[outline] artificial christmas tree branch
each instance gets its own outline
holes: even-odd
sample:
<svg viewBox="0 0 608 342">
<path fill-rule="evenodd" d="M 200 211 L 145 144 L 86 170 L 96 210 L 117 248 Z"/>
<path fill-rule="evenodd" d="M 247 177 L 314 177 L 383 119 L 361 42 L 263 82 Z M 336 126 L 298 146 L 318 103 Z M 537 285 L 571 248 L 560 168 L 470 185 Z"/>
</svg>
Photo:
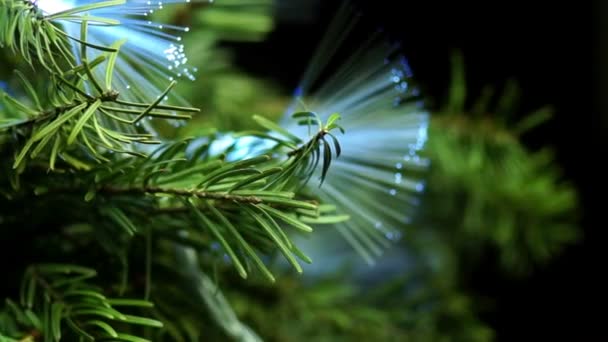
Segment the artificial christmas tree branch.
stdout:
<svg viewBox="0 0 608 342">
<path fill-rule="evenodd" d="M 147 45 L 133 50 L 133 44 L 146 44 L 145 40 L 128 42 L 129 34 L 139 34 L 141 26 L 133 25 L 126 16 L 141 10 L 139 2 L 122 0 L 70 5 L 42 1 L 34 3 L 17 0 L 3 0 L 0 4 L 0 43 L 22 57 L 32 68 L 40 67 L 49 79 L 44 88 L 17 71 L 21 85 L 15 93 L 3 92 L 0 101 L 0 126 L 8 151 L 1 156 L 6 160 L 12 159 L 13 168 L 0 183 L 3 194 L 14 203 L 30 202 L 32 207 L 61 212 L 61 221 L 40 212 L 40 222 L 32 225 L 35 231 L 43 227 L 48 237 L 62 239 L 64 243 L 55 256 L 98 249 L 107 253 L 108 260 L 119 259 L 122 264 L 120 294 L 134 289 L 129 282 L 128 247 L 144 239 L 145 281 L 144 298 L 150 297 L 154 286 L 149 280 L 154 260 L 168 256 L 161 246 L 175 240 L 198 246 L 198 251 L 212 250 L 219 244 L 243 279 L 251 275 L 250 265 L 254 265 L 266 279 L 274 282 L 275 278 L 260 255 L 278 251 L 300 274 L 302 270 L 296 258 L 310 263 L 309 258 L 294 245 L 284 228 L 291 227 L 302 232 L 312 232 L 304 218 L 317 223 L 344 221 L 348 217 L 320 209 L 319 202 L 300 193 L 319 161 L 323 160 L 323 179 L 327 174 L 333 153 L 324 137 L 336 127 L 337 115 L 323 125 L 317 120 L 319 132 L 305 142 L 276 125 L 258 119 L 267 132 L 258 134 L 279 143 L 261 156 L 225 161 L 229 149 L 219 153 L 210 149 L 216 142 L 214 137 L 198 137 L 208 143 L 193 150 L 190 141 L 162 141 L 151 119 L 170 122 L 189 119 L 198 109 L 183 105 L 167 104 L 176 81 L 172 78 L 167 86 L 162 86 L 153 62 L 141 59 L 135 65 L 131 59 L 142 51 L 153 52 Z M 1 335 L 15 339 L 32 337 L 31 331 L 49 341 L 75 337 L 87 340 L 112 338 L 129 341 L 141 341 L 150 331 L 133 328 L 129 324 L 161 328 L 163 324 L 153 319 L 119 312 L 113 306 L 149 306 L 147 301 L 132 299 L 107 300 L 105 296 L 116 291 L 109 287 L 97 288 L 84 283 L 96 273 L 91 269 L 65 264 L 29 266 L 25 272 L 20 305 L 7 304 L 0 325 L 9 329 Z M 181 46 L 169 45 L 164 56 L 176 66 L 185 65 Z M 0 222 L 17 222 L 23 217 L 7 211 Z M 106 40 L 126 28 L 127 39 Z M 147 214 L 168 210 L 151 221 Z M 338 155 L 341 147 L 335 138 L 334 147 Z M 184 66 L 179 73 L 191 76 Z M 154 149 L 147 148 L 149 144 L 161 145 Z M 119 328 L 124 328 L 133 333 L 121 333 Z M 285 146 L 296 151 L 281 151 Z M 79 230 L 67 229 L 78 224 Z"/>
<path fill-rule="evenodd" d="M 265 203 L 262 198 L 254 196 L 242 196 L 233 194 L 202 191 L 170 188 L 150 187 L 136 187 L 126 188 L 104 187 L 97 191 L 102 194 L 110 194 L 119 195 L 132 194 L 136 195 L 147 194 L 166 194 L 184 197 L 193 197 L 201 199 L 227 201 L 241 203 L 256 204 Z"/>
</svg>

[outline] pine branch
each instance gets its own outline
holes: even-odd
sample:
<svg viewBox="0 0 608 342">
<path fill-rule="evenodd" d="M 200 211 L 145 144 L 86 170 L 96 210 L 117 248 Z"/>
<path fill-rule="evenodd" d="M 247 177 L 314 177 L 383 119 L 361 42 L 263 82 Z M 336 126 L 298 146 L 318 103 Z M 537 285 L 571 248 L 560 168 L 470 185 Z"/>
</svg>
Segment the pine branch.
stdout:
<svg viewBox="0 0 608 342">
<path fill-rule="evenodd" d="M 103 183 L 92 191 L 95 197 L 122 196 L 126 197 L 151 195 L 162 200 L 163 205 L 158 204 L 158 210 L 150 209 L 143 211 L 169 214 L 171 220 L 184 220 L 211 233 L 230 256 L 242 277 L 248 276 L 232 246 L 239 246 L 270 281 L 275 279 L 255 254 L 252 246 L 267 244 L 266 240 L 278 248 L 296 269 L 301 273 L 301 268 L 292 256 L 292 252 L 303 260 L 309 262 L 308 258 L 296 248 L 275 220 L 279 220 L 287 225 L 304 232 L 311 232 L 312 228 L 302 221 L 304 216 L 318 218 L 321 214 L 316 203 L 295 198 L 295 193 L 289 191 L 290 184 L 278 181 L 285 179 L 285 173 L 293 174 L 294 166 L 304 167 L 305 150 L 295 159 L 278 162 L 265 155 L 232 162 L 225 162 L 212 158 L 200 162 L 186 153 L 189 143 L 176 143 L 164 146 L 151 153 L 147 160 L 133 159 L 128 172 L 124 172 L 125 166 L 120 167 L 121 173 L 111 171 L 100 179 L 112 180 L 107 184 Z M 133 231 L 138 223 L 125 223 L 125 217 L 135 217 L 134 212 L 128 215 L 118 214 L 118 207 L 113 207 L 111 216 L 128 231 Z M 207 153 L 205 148 L 196 152 L 199 156 Z M 348 217 L 334 217 L 335 221 L 344 220 Z M 249 236 L 249 230 L 262 233 Z M 326 222 L 332 222 L 330 214 L 326 216 Z M 316 223 L 324 223 L 322 218 Z M 138 183 L 144 184 L 140 186 L 132 185 Z"/>
<path fill-rule="evenodd" d="M 161 105 L 160 101 L 176 83 L 171 84 L 155 102 L 149 104 L 131 103 L 119 100 L 119 93 L 113 89 L 93 94 L 86 93 L 87 82 L 94 80 L 90 74 L 88 80 L 79 75 L 72 83 L 62 76 L 54 75 L 59 81 L 56 86 L 65 85 L 68 89 L 55 92 L 49 102 L 53 104 L 52 108 L 44 111 L 38 111 L 4 93 L 0 94 L 0 102 L 8 113 L 24 113 L 28 118 L 19 118 L 0 126 L 0 130 L 18 129 L 25 126 L 33 128 L 26 133 L 29 137 L 16 157 L 13 167 L 18 168 L 28 154 L 32 159 L 46 150 L 50 169 L 54 169 L 56 157 L 65 151 L 74 150 L 74 143 L 87 150 L 95 159 L 103 161 L 108 159 L 100 153 L 100 149 L 123 152 L 129 152 L 123 149 L 126 145 L 134 143 L 145 144 L 158 144 L 151 134 L 134 128 L 143 117 L 153 117 L 179 119 L 190 119 L 189 115 L 174 114 L 175 111 L 195 112 L 199 109 Z M 30 95 L 33 102 L 40 103 L 35 93 L 31 90 Z M 25 89 L 33 89 L 32 85 L 22 77 Z M 125 114 L 137 116 L 131 120 L 120 116 Z M 146 107 L 142 109 L 129 109 L 127 105 L 137 108 Z M 84 70 L 90 70 L 89 66 L 85 65 Z M 107 106 L 106 103 L 114 103 L 114 106 Z"/>
<path fill-rule="evenodd" d="M 208 199 L 241 203 L 254 204 L 265 203 L 262 198 L 254 196 L 244 196 L 227 193 L 191 190 L 171 188 L 151 187 L 152 186 L 144 187 L 136 187 L 122 188 L 109 186 L 105 186 L 98 190 L 98 193 L 114 195 L 127 195 L 131 194 L 135 195 L 148 194 L 162 194 L 179 196 L 184 197 L 193 197 L 201 199 Z"/>
<path fill-rule="evenodd" d="M 116 102 L 119 95 L 117 91 L 111 90 L 94 97 L 89 97 L 85 99 L 76 99 L 73 103 L 59 106 L 41 112 L 31 118 L 24 121 L 21 121 L 11 126 L 3 126 L 4 129 L 14 128 L 17 129 L 21 127 L 35 124 L 43 121 L 56 119 L 60 115 L 82 104 L 90 105 L 97 101 L 104 103 L 107 102 Z M 5 96 L 9 95 L 3 94 Z"/>
<path fill-rule="evenodd" d="M 124 145 L 133 143 L 146 144 L 157 144 L 150 134 L 136 127 L 143 118 L 148 117 L 168 118 L 182 120 L 191 118 L 174 112 L 198 112 L 195 108 L 171 106 L 161 104 L 175 84 L 175 80 L 151 103 L 141 103 L 119 100 L 119 92 L 111 88 L 119 42 L 115 44 L 116 48 L 107 48 L 87 42 L 89 15 L 84 15 L 76 19 L 81 22 L 80 39 L 74 38 L 52 25 L 48 30 L 75 40 L 79 42 L 82 64 L 77 66 L 72 65 L 66 70 L 59 68 L 49 68 L 50 77 L 56 82 L 49 100 L 52 109 L 43 110 L 41 102 L 32 84 L 19 73 L 21 80 L 31 102 L 35 104 L 37 108 L 30 108 L 27 104 L 12 97 L 5 93 L 1 93 L 0 102 L 6 113 L 16 118 L 1 121 L 0 131 L 25 127 L 32 127 L 22 148 L 15 158 L 13 168 L 22 168 L 26 156 L 33 158 L 44 152 L 49 161 L 49 168 L 54 169 L 55 160 L 65 151 L 74 150 L 74 143 L 86 150 L 98 161 L 108 161 L 99 150 L 133 153 Z M 118 5 L 125 1 L 108 1 L 82 6 L 46 17 L 42 21 L 64 19 L 75 14 L 94 9 Z M 94 74 L 95 68 L 105 59 L 109 59 L 105 69 L 106 90 L 102 87 Z M 12 5 L 18 7 L 17 11 L 26 22 L 31 14 L 15 4 L 20 1 L 3 0 L 3 4 L 8 6 L 5 13 L 12 13 Z M 105 52 L 89 63 L 87 55 L 87 47 Z M 86 167 L 86 163 L 73 156 L 63 156 L 76 167 Z M 44 65 L 44 53 L 38 49 L 39 62 Z M 125 119 L 122 115 L 137 115 L 132 119 Z M 23 31 L 22 41 L 29 38 Z M 106 106 L 106 102 L 112 102 L 115 106 Z M 9 31 L 15 27 L 10 26 L 5 31 Z M 36 13 L 38 8 L 29 8 Z M 34 21 L 40 19 L 38 14 Z"/>
<path fill-rule="evenodd" d="M 32 226 L 44 225 L 45 235 L 70 245 L 57 254 L 72 253 L 93 246 L 101 246 L 110 257 L 121 259 L 121 289 L 127 289 L 130 246 L 139 244 L 144 237 L 143 252 L 145 263 L 145 298 L 154 294 L 149 280 L 154 264 L 170 255 L 164 247 L 178 242 L 217 256 L 227 256 L 239 276 L 246 278 L 256 269 L 271 283 L 276 280 L 263 257 L 279 252 L 299 274 L 303 271 L 299 262 L 312 262 L 294 243 L 288 228 L 304 233 L 313 232 L 308 223 L 322 224 L 345 221 L 348 217 L 336 215 L 314 199 L 303 195 L 300 191 L 322 159 L 321 183 L 328 172 L 334 154 L 340 155 L 340 145 L 331 133 L 339 116 L 332 116 L 324 125 L 313 112 L 296 114 L 309 127 L 317 125 L 318 130 L 306 143 L 280 127 L 260 118 L 255 120 L 270 131 L 259 135 L 276 142 L 278 147 L 267 149 L 262 155 L 230 158 L 228 149 L 218 154 L 205 147 L 193 149 L 189 142 L 164 143 L 158 140 L 151 123 L 143 119 L 184 120 L 199 109 L 164 104 L 176 81 L 158 91 L 159 79 L 167 80 L 166 74 L 152 68 L 165 62 L 170 52 L 181 72 L 190 77 L 182 51 L 177 47 L 163 51 L 159 59 L 136 63 L 121 51 L 124 39 L 106 46 L 107 36 L 100 40 L 99 30 L 105 26 L 119 25 L 118 19 L 140 14 L 143 5 L 114 0 L 89 3 L 50 13 L 43 12 L 34 1 L 0 0 L 0 44 L 19 54 L 32 66 L 42 66 L 49 80 L 47 90 L 18 73 L 25 96 L 12 96 L 2 93 L 0 100 L 0 132 L 16 151 L 7 151 L 14 159 L 9 182 L 0 182 L 2 193 L 17 203 L 27 201 L 33 212 L 46 211 Z M 41 265 L 28 268 L 24 279 L 20 304 L 11 306 L 13 316 L 22 319 L 20 337 L 41 336 L 47 340 L 66 338 L 91 340 L 108 339 L 140 341 L 139 337 L 118 332 L 118 327 L 137 332 L 129 325 L 142 325 L 157 328 L 163 325 L 157 320 L 134 316 L 118 311 L 117 306 L 151 306 L 147 301 L 107 299 L 100 289 L 88 284 L 95 271 L 68 265 Z M 64 22 L 80 23 L 80 33 L 76 32 Z M 125 9 L 125 15 L 98 9 Z M 160 144 L 157 149 L 151 150 L 139 144 Z M 52 173 L 38 168 L 47 164 Z M 327 141 L 331 136 L 335 152 Z M 61 218 L 52 217 L 56 209 Z M 37 232 L 34 239 L 44 237 Z M 215 138 L 208 137 L 209 146 Z M 157 98 L 144 99 L 151 94 Z M 135 70 L 142 72 L 131 77 Z"/>
<path fill-rule="evenodd" d="M 0 47 L 8 47 L 15 53 L 19 53 L 28 64 L 34 66 L 39 64 L 51 73 L 62 73 L 75 67 L 76 59 L 70 47 L 70 40 L 77 42 L 81 45 L 106 52 L 117 52 L 117 48 L 95 44 L 66 33 L 58 23 L 65 20 L 75 23 L 82 23 L 86 25 L 89 21 L 97 24 L 110 25 L 117 25 L 121 22 L 112 19 L 89 16 L 88 11 L 121 5 L 125 3 L 125 0 L 111 0 L 98 2 L 94 4 L 87 4 L 49 15 L 45 14 L 38 6 L 37 2 L 26 0 L 0 0 L 0 5 L 3 9 L 0 13 Z"/>
<path fill-rule="evenodd" d="M 244 266 L 251 261 L 267 279 L 274 281 L 274 277 L 257 255 L 258 251 L 269 252 L 273 250 L 280 251 L 299 273 L 302 269 L 295 258 L 310 263 L 309 258 L 298 249 L 284 230 L 289 226 L 299 233 L 309 233 L 314 230 L 308 224 L 330 224 L 348 220 L 348 216 L 334 214 L 332 210 L 326 210 L 313 198 L 307 198 L 294 191 L 308 180 L 298 170 L 310 169 L 313 143 L 307 142 L 297 155 L 285 158 L 286 153 L 273 158 L 266 154 L 233 161 L 225 160 L 221 151 L 211 156 L 210 148 L 214 143 L 213 137 L 208 137 L 209 142 L 194 150 L 196 140 L 163 144 L 144 158 L 114 156 L 110 163 L 82 172 L 68 170 L 67 173 L 46 175 L 45 185 L 33 189 L 40 201 L 56 201 L 59 197 L 75 204 L 84 198 L 85 202 L 73 208 L 76 222 L 89 222 L 103 238 L 105 249 L 112 254 L 117 254 L 113 241 L 126 241 L 151 232 L 160 239 L 185 240 L 176 235 L 175 227 L 188 227 L 192 237 L 202 236 L 205 243 L 191 239 L 186 243 L 210 250 L 213 243 L 219 243 L 231 258 L 240 275 L 245 279 L 250 272 Z M 80 216 L 79 212 L 90 212 L 94 208 L 95 215 Z M 156 219 L 149 220 L 152 213 Z"/>
<path fill-rule="evenodd" d="M 19 304 L 7 300 L 8 309 L 14 313 L 19 325 L 25 332 L 8 332 L 16 338 L 27 339 L 28 337 L 41 336 L 47 341 L 58 341 L 64 338 L 70 339 L 79 338 L 90 340 L 109 338 L 124 338 L 132 340 L 137 337 L 119 332 L 118 328 L 112 327 L 124 323 L 159 328 L 163 326 L 161 322 L 150 318 L 135 316 L 118 311 L 118 307 L 147 308 L 153 307 L 151 302 L 135 299 L 116 299 L 108 298 L 96 287 L 86 282 L 97 274 L 94 270 L 79 266 L 63 264 L 38 264 L 31 266 L 26 270 L 21 287 Z"/>
</svg>

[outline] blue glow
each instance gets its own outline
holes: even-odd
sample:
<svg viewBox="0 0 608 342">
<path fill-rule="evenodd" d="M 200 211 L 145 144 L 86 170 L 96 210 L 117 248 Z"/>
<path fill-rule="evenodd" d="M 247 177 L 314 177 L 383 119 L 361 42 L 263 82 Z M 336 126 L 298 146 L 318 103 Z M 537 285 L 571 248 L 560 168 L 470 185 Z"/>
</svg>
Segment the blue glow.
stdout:
<svg viewBox="0 0 608 342">
<path fill-rule="evenodd" d="M 382 54 L 386 47 L 362 47 L 362 51 L 354 53 L 352 58 L 323 84 L 316 88 L 300 87 L 295 91 L 296 96 L 285 116 L 282 125 L 305 140 L 308 133 L 306 128 L 295 125 L 290 116 L 295 111 L 304 110 L 316 112 L 324 120 L 335 111 L 342 116 L 346 134 L 337 136 L 342 148 L 342 156 L 332 161 L 328 177 L 322 187 L 312 186 L 308 188 L 326 202 L 334 204 L 343 212 L 351 216 L 351 220 L 337 225 L 337 229 L 359 252 L 363 251 L 363 257 L 369 262 L 382 251 L 382 239 L 393 241 L 400 239 L 404 224 L 411 222 L 410 209 L 419 204 L 418 194 L 425 189 L 419 180 L 412 177 L 411 170 L 421 170 L 428 166 L 429 161 L 417 154 L 423 149 L 427 139 L 428 115 L 414 100 L 416 89 L 410 86 L 411 71 L 404 57 L 389 58 Z M 310 79 L 305 79 L 302 84 L 314 84 Z"/>
<path fill-rule="evenodd" d="M 182 34 L 190 28 L 149 21 L 148 16 L 168 4 L 190 2 L 186 0 L 151 1 L 143 0 L 127 0 L 124 4 L 96 9 L 89 11 L 90 15 L 119 21 L 120 25 L 109 25 L 90 22 L 87 41 L 97 45 L 108 46 L 122 39 L 127 41 L 120 47 L 121 51 L 115 65 L 115 74 L 112 87 L 120 93 L 121 98 L 132 101 L 145 102 L 151 101 L 168 86 L 170 81 L 181 78 L 194 80 L 194 70 L 189 66 L 184 45 L 180 43 Z M 39 0 L 37 6 L 48 15 L 76 7 L 97 2 L 90 0 Z M 54 20 L 62 26 L 64 31 L 72 37 L 80 38 L 80 23 L 66 20 Z M 173 93 L 163 100 L 165 102 L 170 99 L 178 105 L 188 105 L 187 101 Z M 88 59 L 91 60 L 104 53 L 93 48 L 87 49 Z M 105 72 L 104 66 L 93 69 L 94 75 L 103 80 Z M 73 41 L 77 62 L 82 58 L 80 54 L 79 43 Z M 145 76 L 139 72 L 143 69 L 147 70 Z M 137 87 L 130 86 L 137 83 Z"/>
<path fill-rule="evenodd" d="M 388 45 L 371 42 L 359 51 L 349 51 L 350 58 L 321 84 L 314 84 L 326 63 L 327 51 L 320 49 L 300 83 L 293 91 L 293 101 L 287 109 L 281 125 L 304 140 L 309 138 L 308 128 L 297 125 L 291 117 L 294 112 L 303 110 L 317 112 L 324 121 L 333 113 L 339 113 L 343 119 L 341 123 L 346 129 L 346 135 L 337 134 L 342 148 L 342 157 L 333 159 L 328 177 L 321 188 L 311 184 L 308 190 L 320 197 L 322 201 L 336 205 L 339 211 L 351 216 L 351 220 L 336 225 L 336 230 L 371 263 L 389 243 L 401 239 L 404 225 L 411 222 L 411 213 L 420 202 L 419 193 L 424 190 L 424 185 L 415 175 L 429 165 L 429 161 L 419 155 L 427 140 L 429 114 L 417 104 L 418 90 L 411 86 L 410 80 L 412 73 L 404 57 L 395 54 Z M 275 142 L 254 137 L 241 137 L 236 139 L 225 135 L 211 144 L 211 153 L 215 155 L 228 151 L 227 160 L 236 160 L 260 154 L 275 146 Z M 208 141 L 201 139 L 192 143 L 191 153 Z"/>
<path fill-rule="evenodd" d="M 403 71 L 404 71 L 405 75 L 407 78 L 411 78 L 413 77 L 413 73 L 411 69 L 410 65 L 406 57 L 404 56 L 400 56 L 399 62 Z M 417 94 L 413 94 L 416 96 L 417 96 Z"/>
<path fill-rule="evenodd" d="M 217 134 L 210 142 L 210 138 L 204 137 L 194 139 L 189 143 L 185 153 L 188 158 L 192 158 L 197 150 L 204 145 L 209 144 L 208 155 L 215 157 L 224 155 L 226 161 L 236 161 L 261 155 L 277 145 L 274 141 L 251 136 L 248 136 L 236 138 L 229 134 Z"/>
<path fill-rule="evenodd" d="M 408 87 L 408 83 L 404 81 L 395 86 L 395 88 L 396 90 L 402 93 L 405 93 L 407 91 Z"/>
<path fill-rule="evenodd" d="M 222 154 L 225 151 L 235 143 L 235 139 L 232 136 L 226 135 L 223 136 L 213 140 L 212 144 L 209 147 L 209 154 L 214 156 Z"/>
</svg>

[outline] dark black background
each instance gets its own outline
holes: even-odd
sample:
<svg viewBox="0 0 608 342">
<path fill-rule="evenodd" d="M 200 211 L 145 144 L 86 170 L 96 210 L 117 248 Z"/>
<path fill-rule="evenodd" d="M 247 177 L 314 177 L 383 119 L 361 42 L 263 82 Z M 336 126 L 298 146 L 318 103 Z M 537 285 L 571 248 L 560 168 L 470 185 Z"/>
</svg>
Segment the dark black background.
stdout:
<svg viewBox="0 0 608 342">
<path fill-rule="evenodd" d="M 606 120 L 599 108 L 599 72 L 603 70 L 598 64 L 602 45 L 598 25 L 604 17 L 600 14 L 608 9 L 585 2 L 496 1 L 489 2 L 379 1 L 360 1 L 362 12 L 403 42 L 402 46 L 417 79 L 428 97 L 440 99 L 446 94 L 450 72 L 449 55 L 457 49 L 463 52 L 470 92 L 474 97 L 485 84 L 500 86 L 509 78 L 515 78 L 523 92 L 522 114 L 549 103 L 557 109 L 555 119 L 525 139 L 530 148 L 546 145 L 553 146 L 566 177 L 575 182 L 582 197 L 584 241 L 569 249 L 547 267 L 537 270 L 531 277 L 523 279 L 505 278 L 493 270 L 491 259 L 485 268 L 481 267 L 470 281 L 472 291 L 497 299 L 497 309 L 483 318 L 497 330 L 500 341 L 513 341 L 537 338 L 541 340 L 586 339 L 594 328 L 593 312 L 600 301 L 598 288 L 590 275 L 592 259 L 589 251 L 591 243 L 599 241 L 599 230 L 606 225 L 602 216 L 603 179 L 606 175 L 604 161 L 607 154 L 605 148 Z M 242 45 L 243 53 L 238 54 L 240 65 L 266 76 L 270 70 L 289 87 L 295 86 L 312 52 L 326 26 L 327 21 L 332 19 L 337 1 L 324 1 L 316 18 L 296 24 L 284 20 L 265 44 Z M 297 55 L 293 51 L 305 51 Z"/>
</svg>

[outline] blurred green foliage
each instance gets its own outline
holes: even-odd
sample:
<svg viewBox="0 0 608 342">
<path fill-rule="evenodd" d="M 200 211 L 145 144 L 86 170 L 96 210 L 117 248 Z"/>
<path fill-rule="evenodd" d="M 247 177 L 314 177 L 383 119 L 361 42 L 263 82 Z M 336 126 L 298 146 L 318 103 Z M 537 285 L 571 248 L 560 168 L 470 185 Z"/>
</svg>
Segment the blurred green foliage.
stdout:
<svg viewBox="0 0 608 342">
<path fill-rule="evenodd" d="M 405 275 L 384 279 L 382 284 L 368 288 L 344 280 L 348 278 L 337 270 L 335 274 L 306 285 L 299 278 L 283 277 L 279 288 L 273 288 L 263 284 L 247 284 L 246 288 L 233 289 L 228 295 L 238 315 L 268 341 L 476 341 L 490 341 L 493 337 L 493 332 L 478 320 L 470 298 L 452 287 L 450 280 L 438 275 L 430 279 L 428 272 L 422 269 L 418 271 L 410 271 Z"/>
<path fill-rule="evenodd" d="M 488 248 L 497 252 L 504 270 L 509 273 L 519 273 L 529 271 L 536 265 L 541 265 L 560 252 L 565 246 L 577 240 L 578 201 L 576 191 L 572 184 L 565 180 L 550 148 L 544 147 L 537 151 L 531 151 L 523 145 L 520 137 L 551 117 L 551 107 L 545 107 L 526 115 L 518 121 L 512 119 L 519 115 L 517 106 L 519 94 L 514 84 L 510 84 L 491 108 L 489 91 L 469 108 L 465 108 L 467 87 L 465 82 L 463 64 L 460 55 L 456 54 L 454 58 L 451 99 L 434 114 L 431 123 L 427 152 L 432 161 L 432 167 L 428 177 L 428 186 L 419 225 L 430 228 L 445 237 L 466 263 L 477 262 Z"/>
</svg>

